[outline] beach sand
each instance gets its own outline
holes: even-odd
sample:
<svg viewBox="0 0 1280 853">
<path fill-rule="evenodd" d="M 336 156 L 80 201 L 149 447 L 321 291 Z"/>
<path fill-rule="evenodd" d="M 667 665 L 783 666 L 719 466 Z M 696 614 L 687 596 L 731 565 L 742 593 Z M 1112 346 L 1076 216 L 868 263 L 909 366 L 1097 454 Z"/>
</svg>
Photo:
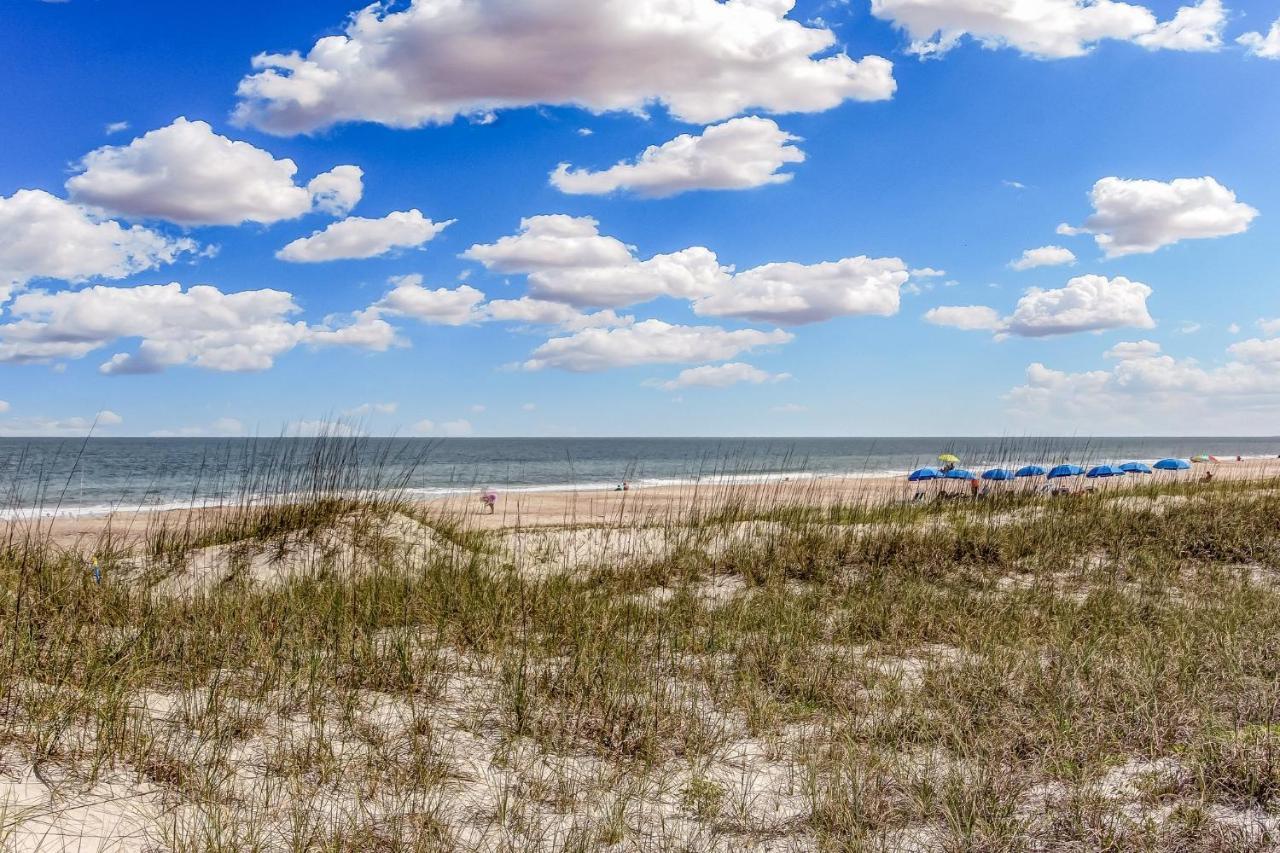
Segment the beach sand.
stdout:
<svg viewBox="0 0 1280 853">
<path fill-rule="evenodd" d="M 733 482 L 669 485 L 626 490 L 498 491 L 496 511 L 490 515 L 481 504 L 479 492 L 420 502 L 419 509 L 457 518 L 474 530 L 493 530 L 585 526 L 629 526 L 687 519 L 691 514 L 729 507 L 803 507 L 864 506 L 911 500 L 919 491 L 931 498 L 942 492 L 968 497 L 970 488 L 967 480 L 908 484 L 904 476 L 814 476 L 756 482 Z M 176 526 L 207 521 L 221 509 L 154 511 L 121 511 L 108 515 L 0 522 L 0 541 L 30 536 L 65 547 L 93 545 L 109 534 L 117 545 L 127 545 L 161 525 Z M 1190 471 L 1157 473 L 1104 480 L 1069 479 L 1066 484 L 1074 490 L 1130 488 L 1152 482 L 1196 482 L 1211 470 L 1215 480 L 1269 480 L 1280 477 L 1280 459 L 1223 460 L 1193 467 Z M 993 491 L 1015 491 L 1044 487 L 1043 478 L 1032 480 L 990 484 Z"/>
</svg>

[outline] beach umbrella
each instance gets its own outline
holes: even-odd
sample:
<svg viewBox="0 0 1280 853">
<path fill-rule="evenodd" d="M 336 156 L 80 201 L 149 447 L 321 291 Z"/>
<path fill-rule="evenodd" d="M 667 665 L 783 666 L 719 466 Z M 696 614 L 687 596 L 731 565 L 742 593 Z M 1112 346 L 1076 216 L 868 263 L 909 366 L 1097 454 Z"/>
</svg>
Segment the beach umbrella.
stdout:
<svg viewBox="0 0 1280 853">
<path fill-rule="evenodd" d="M 1153 473 L 1151 467 L 1143 463 L 1137 462 L 1127 462 L 1120 464 L 1119 469 L 1127 473 L 1134 474 L 1140 473 L 1143 474 L 1149 474 Z"/>
<path fill-rule="evenodd" d="M 1163 471 L 1170 471 L 1187 470 L 1192 466 L 1184 459 L 1167 458 L 1158 461 L 1154 464 L 1154 468 Z"/>
<path fill-rule="evenodd" d="M 969 471 L 961 469 L 954 469 L 945 473 L 944 477 L 948 479 L 970 480 L 974 479 L 975 475 Z"/>
<path fill-rule="evenodd" d="M 981 478 L 985 480 L 1002 481 L 1013 479 L 1015 475 L 1011 472 L 1005 469 L 994 468 L 984 472 Z"/>
<path fill-rule="evenodd" d="M 912 482 L 921 481 L 926 481 L 936 479 L 942 476 L 937 469 L 925 467 L 912 472 L 908 476 L 908 480 Z"/>
<path fill-rule="evenodd" d="M 1086 476 L 1091 479 L 1100 478 L 1106 478 L 1118 476 L 1124 476 L 1126 472 L 1117 467 L 1109 465 L 1099 465 L 1089 470 Z"/>
<path fill-rule="evenodd" d="M 1073 476 L 1079 476 L 1085 472 L 1083 468 L 1077 465 L 1063 464 L 1055 467 L 1048 472 L 1047 479 L 1054 479 Z"/>
<path fill-rule="evenodd" d="M 1206 455 L 1198 455 L 1192 457 L 1190 461 L 1193 463 L 1207 463 L 1211 461 L 1211 457 Z"/>
<path fill-rule="evenodd" d="M 1015 476 L 1019 478 L 1044 476 L 1046 473 L 1045 469 L 1039 466 L 1029 465 L 1021 468 L 1016 472 Z"/>
<path fill-rule="evenodd" d="M 960 459 L 954 455 L 949 453 L 945 453 L 938 456 L 938 460 L 942 462 L 955 464 L 960 462 Z"/>
</svg>

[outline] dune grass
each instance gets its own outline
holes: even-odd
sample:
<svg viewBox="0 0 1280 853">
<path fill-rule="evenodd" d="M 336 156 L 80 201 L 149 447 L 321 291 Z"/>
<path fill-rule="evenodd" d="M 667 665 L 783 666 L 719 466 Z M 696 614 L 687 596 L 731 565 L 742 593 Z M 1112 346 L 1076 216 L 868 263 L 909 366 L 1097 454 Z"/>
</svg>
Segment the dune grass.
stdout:
<svg viewBox="0 0 1280 853">
<path fill-rule="evenodd" d="M 130 548 L 109 540 L 68 552 L 37 536 L 11 537 L 0 551 L 0 790 L 26 792 L 0 805 L 0 836 L 29 849 L 59 849 L 68 837 L 93 841 L 82 849 L 267 850 L 1046 850 L 1268 850 L 1280 842 L 1280 496 L 1270 482 L 1161 485 L 1058 499 L 1013 494 L 998 500 L 875 506 L 784 506 L 770 488 L 740 489 L 711 512 L 673 514 L 661 531 L 662 548 L 641 545 L 571 571 L 530 571 L 503 538 L 336 475 L 292 501 L 205 516 L 202 522 L 154 528 Z M 165 586 L 172 576 L 227 548 L 227 569 L 205 584 Z M 231 569 L 239 553 L 286 570 L 270 576 Z M 110 802 L 105 829 L 81 814 L 97 801 Z M 351 546 L 307 553 L 306 544 L 329 535 Z"/>
</svg>

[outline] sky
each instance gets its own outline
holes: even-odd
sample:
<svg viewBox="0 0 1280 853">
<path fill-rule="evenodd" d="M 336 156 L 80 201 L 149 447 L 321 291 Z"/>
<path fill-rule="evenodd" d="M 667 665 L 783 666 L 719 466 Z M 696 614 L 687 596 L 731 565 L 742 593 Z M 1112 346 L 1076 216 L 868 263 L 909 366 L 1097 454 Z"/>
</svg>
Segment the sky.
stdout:
<svg viewBox="0 0 1280 853">
<path fill-rule="evenodd" d="M 372 435 L 463 436 L 1280 435 L 1280 4 L 1237 0 L 1131 3 L 1099 0 L 403 0 L 372 6 L 329 0 L 301 4 L 8 0 L 0 23 L 0 435 L 302 435 L 335 418 Z"/>
</svg>

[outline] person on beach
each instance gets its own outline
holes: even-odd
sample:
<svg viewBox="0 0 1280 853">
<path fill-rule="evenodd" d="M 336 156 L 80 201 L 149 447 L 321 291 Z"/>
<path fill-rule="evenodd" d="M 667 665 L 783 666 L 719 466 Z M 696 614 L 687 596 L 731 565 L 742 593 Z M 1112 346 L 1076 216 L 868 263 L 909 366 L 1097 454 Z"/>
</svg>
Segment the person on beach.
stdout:
<svg viewBox="0 0 1280 853">
<path fill-rule="evenodd" d="M 973 477 L 970 481 L 970 489 L 972 497 L 977 498 L 979 494 L 981 484 L 979 478 Z"/>
<path fill-rule="evenodd" d="M 482 504 L 487 510 L 488 514 L 494 514 L 497 498 L 497 493 L 489 487 L 483 490 L 481 497 Z"/>
</svg>

